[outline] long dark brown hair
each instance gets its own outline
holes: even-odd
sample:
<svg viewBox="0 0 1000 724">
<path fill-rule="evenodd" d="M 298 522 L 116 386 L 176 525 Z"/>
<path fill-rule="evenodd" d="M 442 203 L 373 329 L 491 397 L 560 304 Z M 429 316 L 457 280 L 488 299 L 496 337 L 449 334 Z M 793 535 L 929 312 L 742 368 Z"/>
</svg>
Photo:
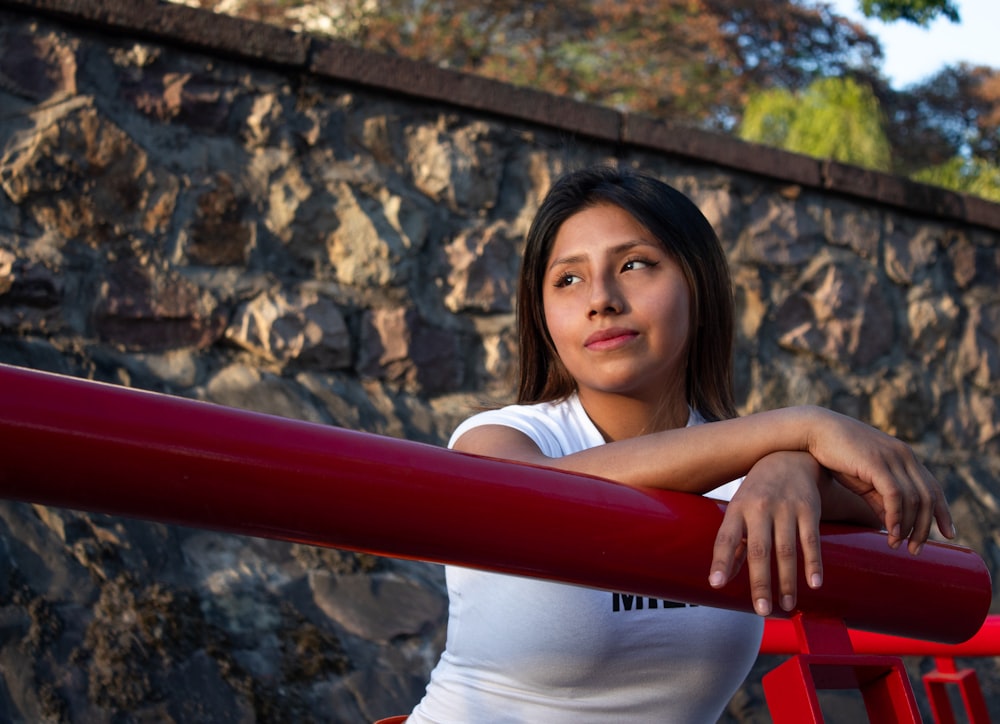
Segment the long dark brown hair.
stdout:
<svg viewBox="0 0 1000 724">
<path fill-rule="evenodd" d="M 563 399 L 575 391 L 576 384 L 559 359 L 547 328 L 542 300 L 544 274 L 555 238 L 562 224 L 576 212 L 601 204 L 612 204 L 628 212 L 657 239 L 682 268 L 691 293 L 690 337 L 688 348 L 686 394 L 688 404 L 710 421 L 736 417 L 733 394 L 732 363 L 734 320 L 732 284 L 726 257 L 715 231 L 694 203 L 680 191 L 653 177 L 625 169 L 601 166 L 571 172 L 557 180 L 542 202 L 527 235 L 518 288 L 517 315 L 519 346 L 519 374 L 518 403 L 525 404 Z"/>
</svg>

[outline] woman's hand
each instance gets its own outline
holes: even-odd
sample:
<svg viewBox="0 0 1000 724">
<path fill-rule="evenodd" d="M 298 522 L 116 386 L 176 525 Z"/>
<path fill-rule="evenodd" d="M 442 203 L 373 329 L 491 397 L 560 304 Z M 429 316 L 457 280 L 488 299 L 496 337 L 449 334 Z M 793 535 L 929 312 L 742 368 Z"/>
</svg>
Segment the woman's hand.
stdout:
<svg viewBox="0 0 1000 724">
<path fill-rule="evenodd" d="M 821 491 L 827 474 L 810 454 L 801 452 L 778 452 L 766 456 L 753 466 L 729 504 L 716 538 L 709 581 L 712 586 L 718 588 L 726 584 L 746 560 L 754 609 L 761 616 L 769 615 L 772 609 L 771 558 L 776 557 L 779 582 L 779 603 L 786 612 L 795 608 L 797 592 L 797 543 L 801 543 L 805 577 L 812 589 L 821 586 L 823 573 L 820 546 L 819 524 L 821 509 Z"/>
<path fill-rule="evenodd" d="M 819 463 L 830 470 L 837 481 L 866 502 L 888 533 L 888 543 L 893 548 L 898 548 L 904 539 L 909 539 L 908 550 L 915 555 L 919 553 L 930 534 L 931 521 L 935 520 L 940 531 L 946 538 L 953 538 L 955 533 L 949 510 L 940 484 L 917 459 L 910 446 L 857 420 L 826 410 L 811 408 L 811 413 L 818 424 L 810 425 L 807 437 L 807 449 Z"/>
</svg>

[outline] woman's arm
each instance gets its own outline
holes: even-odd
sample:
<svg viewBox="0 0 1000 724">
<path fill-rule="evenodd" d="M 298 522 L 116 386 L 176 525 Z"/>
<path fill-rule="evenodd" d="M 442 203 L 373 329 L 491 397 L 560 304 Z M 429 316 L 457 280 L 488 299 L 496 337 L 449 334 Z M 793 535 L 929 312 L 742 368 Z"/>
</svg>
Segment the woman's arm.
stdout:
<svg viewBox="0 0 1000 724">
<path fill-rule="evenodd" d="M 598 476 L 637 486 L 648 486 L 701 494 L 746 474 L 746 479 L 728 508 L 716 542 L 710 576 L 711 586 L 723 586 L 747 559 L 755 610 L 766 616 L 771 610 L 770 562 L 773 550 L 778 563 L 780 605 L 793 608 L 796 594 L 796 541 L 802 542 L 805 577 L 813 588 L 823 584 L 818 525 L 822 511 L 824 519 L 848 520 L 889 530 L 888 543 L 895 549 L 908 537 L 910 552 L 917 555 L 929 536 L 932 518 L 947 538 L 955 536 L 949 511 L 939 484 L 904 443 L 848 417 L 819 408 L 799 407 L 760 413 L 741 418 L 664 431 L 610 443 L 559 458 L 547 458 L 527 435 L 503 425 L 486 425 L 469 430 L 454 443 L 456 450 Z"/>
<path fill-rule="evenodd" d="M 740 418 L 677 429 L 617 441 L 555 459 L 546 457 L 526 435 L 500 425 L 487 425 L 469 430 L 454 444 L 457 450 L 609 478 L 629 485 L 657 487 L 700 494 L 746 474 L 759 460 L 774 452 L 808 452 L 845 488 L 863 499 L 889 534 L 889 543 L 893 548 L 909 537 L 911 552 L 916 553 L 928 538 L 932 519 L 946 537 L 953 537 L 952 523 L 941 487 L 916 457 L 908 445 L 856 420 L 821 408 L 804 406 L 759 413 Z"/>
</svg>

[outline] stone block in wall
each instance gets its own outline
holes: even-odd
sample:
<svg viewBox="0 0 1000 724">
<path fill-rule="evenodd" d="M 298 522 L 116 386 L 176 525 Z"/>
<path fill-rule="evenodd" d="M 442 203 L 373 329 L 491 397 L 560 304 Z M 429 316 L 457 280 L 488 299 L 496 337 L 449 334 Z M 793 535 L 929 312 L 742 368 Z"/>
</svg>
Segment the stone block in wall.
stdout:
<svg viewBox="0 0 1000 724">
<path fill-rule="evenodd" d="M 894 370 L 886 370 L 869 399 L 869 417 L 871 424 L 883 431 L 907 441 L 918 441 L 932 422 L 935 403 L 927 380 L 912 367 L 904 367 Z"/>
<path fill-rule="evenodd" d="M 499 324 L 486 325 L 494 329 L 484 330 L 482 325 L 477 325 L 482 343 L 482 369 L 483 378 L 480 385 L 499 397 L 502 402 L 509 403 L 514 401 L 514 393 L 517 388 L 518 348 L 513 314 L 498 319 Z"/>
<path fill-rule="evenodd" d="M 92 316 L 94 328 L 101 342 L 127 351 L 160 351 L 183 347 L 208 348 L 222 337 L 226 322 L 223 312 L 212 295 L 173 271 L 163 268 L 146 258 L 126 257 L 111 262 L 105 271 L 104 281 L 100 285 Z"/>
<path fill-rule="evenodd" d="M 750 218 L 744 229 L 740 242 L 740 258 L 750 262 L 779 266 L 804 264 L 813 258 L 826 243 L 823 230 L 819 223 L 806 213 L 801 203 L 773 196 L 764 196 L 755 201 L 749 209 Z"/>
<path fill-rule="evenodd" d="M 227 65 L 208 62 L 195 56 L 170 57 L 169 52 L 161 46 L 134 44 L 130 47 L 111 50 L 111 59 L 121 69 L 119 95 L 123 102 L 155 124 L 168 124 L 201 134 L 223 135 L 233 131 L 239 114 L 237 108 L 246 91 L 245 87 L 226 73 Z"/>
<path fill-rule="evenodd" d="M 887 236 L 885 243 L 885 267 L 887 276 L 893 281 L 902 285 L 911 285 L 920 281 L 938 261 L 938 235 L 935 230 L 921 229 L 913 233 L 895 231 Z"/>
<path fill-rule="evenodd" d="M 12 24 L 0 30 L 0 86 L 20 97 L 34 101 L 49 101 L 73 95 L 77 92 L 77 74 L 79 67 L 77 59 L 78 43 L 51 31 L 33 31 L 29 25 Z"/>
<path fill-rule="evenodd" d="M 0 160 L 0 186 L 12 201 L 22 206 L 38 225 L 67 239 L 81 238 L 94 246 L 130 233 L 151 232 L 164 228 L 174 208 L 180 184 L 165 170 L 150 167 L 148 156 L 124 131 L 102 115 L 85 96 L 42 110 L 30 115 L 32 127 L 14 133 Z"/>
<path fill-rule="evenodd" d="M 386 643 L 396 640 L 415 637 L 444 619 L 445 605 L 437 591 L 429 589 L 417 582 L 404 579 L 393 571 L 379 572 L 368 575 L 337 575 L 324 571 L 311 571 L 308 579 L 315 603 L 328 617 L 352 635 Z"/>
<path fill-rule="evenodd" d="M 411 307 L 397 307 L 367 311 L 362 321 L 357 369 L 362 376 L 384 380 L 411 392 L 432 396 L 460 389 L 466 364 L 459 351 L 460 341 L 456 332 L 431 325 Z"/>
<path fill-rule="evenodd" d="M 408 153 L 407 161 L 415 186 L 434 201 L 445 203 L 451 210 L 467 214 L 493 208 L 496 204 L 502 172 L 501 147 L 493 137 L 493 128 L 485 121 L 474 121 L 463 126 L 446 127 L 447 121 L 436 126 L 423 125 L 410 129 L 407 135 Z"/>
<path fill-rule="evenodd" d="M 14 263 L 16 258 L 13 252 L 0 248 L 0 296 L 9 292 L 14 283 Z"/>
<path fill-rule="evenodd" d="M 445 298 L 445 303 L 450 310 L 457 313 L 472 311 L 487 313 L 508 313 L 513 311 L 513 298 L 517 283 L 518 259 L 518 239 L 511 233 L 507 223 L 500 222 L 485 228 L 475 228 L 462 231 L 444 248 L 450 265 L 448 280 L 451 289 Z"/>
<path fill-rule="evenodd" d="M 988 243 L 985 235 L 973 234 L 959 234 L 947 247 L 947 253 L 952 265 L 953 277 L 960 288 L 965 289 L 978 284 L 983 285 L 986 289 L 1000 290 L 1000 248 L 995 244 Z M 984 243 L 975 243 L 976 236 Z"/>
<path fill-rule="evenodd" d="M 984 456 L 1000 457 L 1000 402 L 997 395 L 973 390 L 970 396 L 970 412 L 976 422 L 977 436 L 975 441 L 978 449 L 982 449 Z"/>
<path fill-rule="evenodd" d="M 716 232 L 724 248 L 728 250 L 732 248 L 739 236 L 739 228 L 737 222 L 738 215 L 733 208 L 739 204 L 731 189 L 706 187 L 696 181 L 691 185 L 692 189 L 688 194 Z"/>
<path fill-rule="evenodd" d="M 296 257 L 314 264 L 324 259 L 326 251 L 323 242 L 329 230 L 336 227 L 335 199 L 314 186 L 287 149 L 270 150 L 255 154 L 248 169 L 249 182 L 258 188 L 258 192 L 265 201 L 264 223 L 267 229 L 289 248 Z"/>
<path fill-rule="evenodd" d="M 7 306 L 14 306 L 38 308 L 52 308 L 61 303 L 64 296 L 65 280 L 58 267 L 59 260 L 40 258 L 26 252 L 18 256 L 13 252 L 0 248 L 0 304 Z"/>
<path fill-rule="evenodd" d="M 327 237 L 327 250 L 337 278 L 342 283 L 362 288 L 405 285 L 415 275 L 418 253 L 427 240 L 429 221 L 421 208 L 411 201 L 383 189 L 373 195 L 364 193 L 345 183 L 336 185 L 335 225 Z"/>
<path fill-rule="evenodd" d="M 946 397 L 939 416 L 939 428 L 945 439 L 949 444 L 960 450 L 975 450 L 977 455 L 986 460 L 1000 456 L 1000 406 L 997 395 L 985 392 L 974 387 L 963 387 L 959 386 Z"/>
<path fill-rule="evenodd" d="M 864 259 L 872 261 L 878 258 L 880 241 L 882 237 L 883 214 L 881 210 L 847 203 L 838 199 L 828 199 L 824 207 L 823 215 L 827 238 L 833 244 L 851 249 Z"/>
<path fill-rule="evenodd" d="M 737 266 L 732 270 L 735 301 L 736 325 L 737 335 L 743 339 L 751 341 L 756 338 L 763 325 L 768 312 L 769 302 L 764 297 L 764 284 L 757 269 L 745 266 Z"/>
<path fill-rule="evenodd" d="M 941 359 L 949 350 L 950 345 L 958 331 L 961 308 L 952 295 L 942 291 L 936 286 L 926 283 L 910 289 L 907 296 L 906 319 L 906 333 L 903 337 L 909 350 L 923 363 L 928 365 Z"/>
<path fill-rule="evenodd" d="M 59 268 L 59 259 L 34 258 L 34 255 L 24 254 L 19 258 L 12 252 L 0 248 L 0 330 L 12 330 L 21 333 L 53 333 L 61 330 L 67 325 L 61 307 L 65 300 L 66 292 L 66 278 Z"/>
<path fill-rule="evenodd" d="M 816 368 L 800 357 L 776 356 L 761 364 L 756 364 L 755 376 L 744 403 L 747 412 L 757 412 L 778 407 L 807 404 L 831 407 L 835 382 L 830 374 L 816 374 Z"/>
<path fill-rule="evenodd" d="M 1000 394 L 1000 300 L 972 307 L 959 346 L 956 368 L 957 374 L 970 378 L 979 388 Z"/>
<path fill-rule="evenodd" d="M 803 274 L 795 289 L 776 309 L 774 315 L 779 344 L 787 349 L 814 355 L 834 365 L 845 365 L 852 370 L 864 370 L 893 349 L 896 323 L 891 299 L 873 271 L 851 267 L 820 256 Z"/>
<path fill-rule="evenodd" d="M 190 236 L 184 250 L 190 263 L 216 266 L 223 265 L 245 265 L 251 248 L 256 240 L 256 225 L 246 214 L 247 199 L 237 188 L 231 176 L 223 170 L 214 175 L 212 186 L 198 194 L 195 214 L 190 229 Z"/>
<path fill-rule="evenodd" d="M 240 306 L 225 332 L 227 339 L 268 361 L 282 364 L 293 363 L 329 371 L 350 367 L 352 355 L 350 335 L 342 313 L 333 301 L 311 291 L 298 292 L 277 290 L 264 293 Z"/>
<path fill-rule="evenodd" d="M 328 421 L 324 413 L 295 382 L 240 362 L 234 362 L 215 373 L 198 392 L 198 396 L 209 401 L 226 406 L 312 422 L 323 423 Z"/>
</svg>

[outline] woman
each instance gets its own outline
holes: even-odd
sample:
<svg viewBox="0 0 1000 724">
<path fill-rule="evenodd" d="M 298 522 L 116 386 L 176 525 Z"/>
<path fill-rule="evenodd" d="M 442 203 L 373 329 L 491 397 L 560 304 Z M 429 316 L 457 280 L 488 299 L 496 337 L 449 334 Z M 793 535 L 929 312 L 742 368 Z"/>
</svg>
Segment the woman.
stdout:
<svg viewBox="0 0 1000 724">
<path fill-rule="evenodd" d="M 410 722 L 715 722 L 749 670 L 759 647 L 763 619 L 772 610 L 771 551 L 777 559 L 779 605 L 790 611 L 796 603 L 796 542 L 801 542 L 805 579 L 813 588 L 823 584 L 818 527 L 820 517 L 884 527 L 893 548 L 906 540 L 915 555 L 927 539 L 933 518 L 946 537 L 955 535 L 940 486 L 904 444 L 852 419 L 814 407 L 791 408 L 736 418 L 731 385 L 733 318 L 731 283 L 724 253 L 712 228 L 688 197 L 649 176 L 603 167 L 577 171 L 559 180 L 546 196 L 528 233 L 518 295 L 520 374 L 518 404 L 478 414 L 458 426 L 449 445 L 455 450 L 605 477 L 630 485 L 659 487 L 731 500 L 716 542 L 708 583 L 723 587 L 746 559 L 756 615 L 652 600 L 550 582 L 451 567 L 446 570 L 450 601 L 447 647 Z"/>
</svg>

